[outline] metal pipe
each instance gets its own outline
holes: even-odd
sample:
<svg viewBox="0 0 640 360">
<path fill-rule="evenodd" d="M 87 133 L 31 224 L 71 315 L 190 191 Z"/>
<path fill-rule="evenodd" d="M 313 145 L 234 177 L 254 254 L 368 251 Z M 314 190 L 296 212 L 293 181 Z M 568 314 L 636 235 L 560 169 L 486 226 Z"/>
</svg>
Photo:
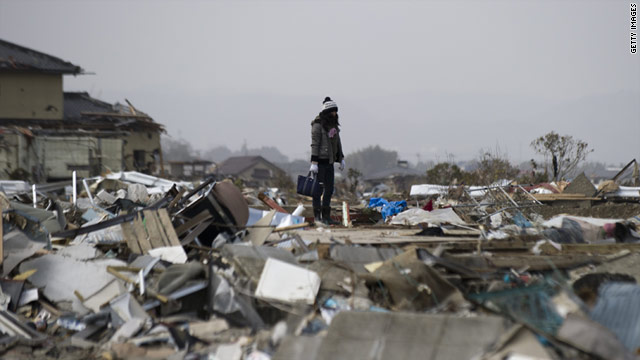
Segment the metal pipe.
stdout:
<svg viewBox="0 0 640 360">
<path fill-rule="evenodd" d="M 77 177 L 75 169 L 72 173 L 72 202 L 74 206 L 77 206 Z"/>
<path fill-rule="evenodd" d="M 87 182 L 86 179 L 83 178 L 82 181 L 83 184 L 86 192 L 87 192 L 89 198 L 92 205 L 95 205 L 93 197 L 90 190 Z"/>
</svg>

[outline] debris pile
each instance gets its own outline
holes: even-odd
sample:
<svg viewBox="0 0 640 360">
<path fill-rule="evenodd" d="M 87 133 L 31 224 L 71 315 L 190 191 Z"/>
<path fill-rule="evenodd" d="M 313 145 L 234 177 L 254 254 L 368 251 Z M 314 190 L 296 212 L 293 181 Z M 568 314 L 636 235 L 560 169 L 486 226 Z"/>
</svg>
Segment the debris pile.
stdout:
<svg viewBox="0 0 640 360">
<path fill-rule="evenodd" d="M 339 201 L 335 205 L 341 226 L 314 225 L 301 203 L 290 213 L 275 188 L 265 191 L 238 189 L 232 182 L 207 180 L 197 183 L 176 182 L 128 171 L 45 188 L 12 182 L 0 182 L 2 277 L 0 281 L 0 352 L 3 358 L 50 358 L 269 359 L 630 359 L 640 354 L 640 234 L 640 216 L 602 218 L 566 215 L 545 217 L 537 213 L 554 201 L 574 201 L 582 209 L 621 189 L 597 190 L 577 181 L 555 194 L 503 182 L 486 187 L 447 188 L 434 185 L 416 185 L 411 198 L 399 202 L 372 197 L 366 206 Z M 639 189 L 623 189 L 625 200 L 638 203 Z"/>
</svg>

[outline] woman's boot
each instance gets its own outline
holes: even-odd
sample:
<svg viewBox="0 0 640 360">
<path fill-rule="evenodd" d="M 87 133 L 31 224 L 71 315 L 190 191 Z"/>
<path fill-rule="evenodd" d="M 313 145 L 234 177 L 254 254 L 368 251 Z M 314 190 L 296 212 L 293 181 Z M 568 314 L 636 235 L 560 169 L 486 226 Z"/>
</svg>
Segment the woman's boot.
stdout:
<svg viewBox="0 0 640 360">
<path fill-rule="evenodd" d="M 322 222 L 328 225 L 339 225 L 340 223 L 332 219 L 330 215 L 331 211 L 331 207 L 329 206 L 323 206 L 322 209 Z"/>
<path fill-rule="evenodd" d="M 314 219 L 314 223 L 318 224 L 322 222 L 322 216 L 321 209 L 317 207 L 313 207 Z"/>
</svg>

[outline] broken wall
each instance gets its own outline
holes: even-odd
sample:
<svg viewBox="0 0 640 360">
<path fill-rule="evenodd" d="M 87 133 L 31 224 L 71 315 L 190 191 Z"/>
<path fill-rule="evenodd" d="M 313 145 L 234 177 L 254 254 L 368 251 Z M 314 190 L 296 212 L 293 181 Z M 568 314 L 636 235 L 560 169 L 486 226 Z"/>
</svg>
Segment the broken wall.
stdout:
<svg viewBox="0 0 640 360">
<path fill-rule="evenodd" d="M 63 116 L 63 96 L 62 75 L 58 74 L 0 73 L 0 118 L 15 119 L 41 119 L 62 120 Z"/>
<path fill-rule="evenodd" d="M 16 170 L 20 168 L 28 172 L 29 168 L 26 153 L 26 142 L 25 136 L 12 129 L 0 129 L 0 170 L 0 179 L 10 179 L 12 173 L 17 174 Z"/>
<path fill-rule="evenodd" d="M 124 158 L 124 170 L 131 171 L 133 170 L 151 174 L 155 172 L 159 167 L 159 159 L 154 158 L 154 153 L 159 155 L 161 151 L 160 138 L 160 131 L 150 129 L 143 131 L 131 131 L 130 135 L 124 138 L 123 154 Z"/>
<path fill-rule="evenodd" d="M 52 179 L 69 178 L 74 169 L 80 177 L 86 177 L 98 175 L 107 167 L 113 171 L 120 171 L 122 160 L 122 146 L 123 140 L 91 137 L 70 136 L 50 137 L 36 137 L 35 145 L 38 150 L 39 156 L 36 160 L 43 171 L 46 179 Z"/>
<path fill-rule="evenodd" d="M 2 129 L 0 133 L 0 170 L 0 179 L 10 179 L 12 175 L 19 175 L 17 169 L 24 170 L 19 178 L 36 182 L 42 182 L 52 179 L 67 179 L 71 177 L 71 172 L 76 170 L 79 177 L 95 176 L 108 169 L 114 172 L 122 171 L 123 147 L 123 140 L 118 138 L 99 138 L 88 136 L 27 136 L 14 129 Z"/>
</svg>

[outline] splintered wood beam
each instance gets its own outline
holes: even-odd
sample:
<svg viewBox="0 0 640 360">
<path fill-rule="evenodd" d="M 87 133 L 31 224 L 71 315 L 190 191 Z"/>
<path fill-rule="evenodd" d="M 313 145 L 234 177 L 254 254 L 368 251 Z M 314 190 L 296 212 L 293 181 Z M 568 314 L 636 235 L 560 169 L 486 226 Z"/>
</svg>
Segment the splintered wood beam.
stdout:
<svg viewBox="0 0 640 360">
<path fill-rule="evenodd" d="M 272 199 L 263 193 L 258 193 L 258 198 L 266 205 L 270 208 L 275 210 L 278 212 L 282 213 L 289 214 L 286 210 L 281 207 Z"/>
</svg>

